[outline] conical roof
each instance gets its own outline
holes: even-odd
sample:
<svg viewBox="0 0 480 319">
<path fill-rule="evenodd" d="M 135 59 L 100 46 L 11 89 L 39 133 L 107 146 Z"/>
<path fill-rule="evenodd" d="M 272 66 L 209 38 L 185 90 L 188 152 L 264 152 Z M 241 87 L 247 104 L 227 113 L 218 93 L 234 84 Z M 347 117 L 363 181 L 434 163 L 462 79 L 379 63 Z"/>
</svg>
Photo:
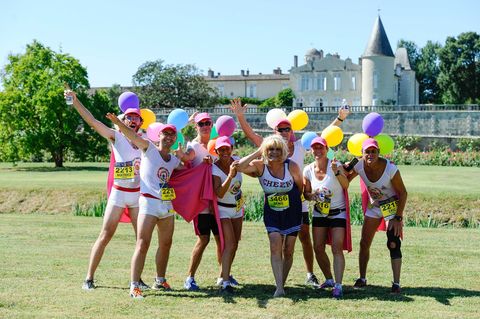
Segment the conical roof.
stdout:
<svg viewBox="0 0 480 319">
<path fill-rule="evenodd" d="M 368 44 L 362 57 L 373 56 L 389 56 L 394 57 L 394 55 L 380 17 L 379 15 L 375 22 Z"/>
</svg>

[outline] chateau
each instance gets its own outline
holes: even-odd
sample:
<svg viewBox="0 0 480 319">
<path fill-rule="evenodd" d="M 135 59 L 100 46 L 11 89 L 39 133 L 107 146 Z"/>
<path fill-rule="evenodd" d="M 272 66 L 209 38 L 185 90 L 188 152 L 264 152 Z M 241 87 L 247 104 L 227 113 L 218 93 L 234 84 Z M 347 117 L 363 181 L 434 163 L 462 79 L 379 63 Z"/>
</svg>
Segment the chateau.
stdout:
<svg viewBox="0 0 480 319">
<path fill-rule="evenodd" d="M 349 58 L 343 60 L 338 53 L 330 54 L 324 54 L 323 50 L 311 49 L 305 53 L 304 64 L 298 65 L 298 56 L 294 56 L 293 65 L 288 74 L 283 74 L 280 68 L 273 70 L 273 74 L 250 74 L 248 70 L 242 70 L 240 75 L 225 75 L 215 74 L 211 69 L 205 78 L 211 87 L 216 88 L 221 96 L 232 98 L 239 96 L 264 99 L 274 96 L 280 91 L 286 88 L 290 88 L 294 91 L 296 98 L 294 103 L 296 107 L 315 106 L 340 106 L 344 98 L 350 106 L 409 105 L 418 104 L 418 82 L 415 76 L 415 72 L 411 69 L 406 48 L 400 48 L 393 52 L 381 20 L 378 15 L 364 53 L 358 60 L 358 65 Z"/>
</svg>

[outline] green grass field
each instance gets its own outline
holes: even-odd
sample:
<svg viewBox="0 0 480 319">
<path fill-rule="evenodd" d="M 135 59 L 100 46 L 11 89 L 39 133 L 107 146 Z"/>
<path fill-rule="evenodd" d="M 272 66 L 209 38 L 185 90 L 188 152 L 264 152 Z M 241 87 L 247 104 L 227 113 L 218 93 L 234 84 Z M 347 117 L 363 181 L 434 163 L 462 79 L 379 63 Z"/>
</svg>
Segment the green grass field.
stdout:
<svg viewBox="0 0 480 319">
<path fill-rule="evenodd" d="M 101 227 L 102 218 L 63 216 L 0 214 L 0 223 L 0 318 L 262 318 L 477 318 L 480 307 L 480 272 L 479 231 L 471 229 L 434 229 L 406 228 L 403 245 L 404 263 L 402 278 L 403 293 L 400 297 L 388 294 L 391 278 L 388 251 L 385 246 L 385 233 L 378 233 L 373 244 L 368 274 L 369 288 L 363 291 L 352 290 L 351 286 L 357 275 L 357 260 L 359 227 L 353 227 L 354 251 L 346 256 L 345 295 L 343 300 L 332 300 L 329 292 L 312 290 L 304 286 L 305 273 L 299 243 L 297 243 L 294 264 L 286 286 L 287 297 L 272 300 L 274 288 L 269 259 L 268 242 L 262 223 L 245 223 L 242 238 L 232 272 L 242 284 L 232 297 L 220 296 L 214 284 L 218 271 L 213 244 L 207 248 L 196 278 L 203 289 L 197 293 L 183 291 L 182 287 L 195 237 L 191 225 L 177 220 L 167 278 L 175 291 L 166 293 L 149 291 L 143 301 L 131 300 L 128 295 L 129 265 L 134 246 L 133 234 L 130 225 L 122 224 L 106 251 L 96 276 L 98 289 L 92 292 L 85 292 L 80 289 L 86 270 L 89 251 Z M 157 242 L 153 240 L 143 277 L 150 284 L 154 275 L 154 250 Z M 321 275 L 316 265 L 315 272 Z"/>
</svg>

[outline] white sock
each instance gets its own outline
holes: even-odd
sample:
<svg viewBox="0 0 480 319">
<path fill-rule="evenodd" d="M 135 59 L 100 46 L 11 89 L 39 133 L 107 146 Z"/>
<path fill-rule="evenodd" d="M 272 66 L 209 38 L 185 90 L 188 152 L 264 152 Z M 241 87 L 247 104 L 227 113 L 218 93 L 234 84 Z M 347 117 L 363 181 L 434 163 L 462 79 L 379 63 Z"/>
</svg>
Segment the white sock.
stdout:
<svg viewBox="0 0 480 319">
<path fill-rule="evenodd" d="M 156 281 L 159 283 L 162 283 L 166 281 L 165 277 L 156 277 Z"/>
<path fill-rule="evenodd" d="M 342 289 L 342 284 L 340 283 L 335 283 L 335 288 L 340 289 Z"/>
<path fill-rule="evenodd" d="M 311 272 L 307 272 L 307 278 L 311 278 L 314 274 Z"/>
<path fill-rule="evenodd" d="M 224 289 L 231 284 L 230 283 L 229 281 L 228 281 L 223 281 L 222 286 Z"/>
<path fill-rule="evenodd" d="M 131 288 L 134 287 L 139 287 L 139 282 L 138 282 L 134 281 L 136 282 L 131 282 L 130 286 Z"/>
</svg>

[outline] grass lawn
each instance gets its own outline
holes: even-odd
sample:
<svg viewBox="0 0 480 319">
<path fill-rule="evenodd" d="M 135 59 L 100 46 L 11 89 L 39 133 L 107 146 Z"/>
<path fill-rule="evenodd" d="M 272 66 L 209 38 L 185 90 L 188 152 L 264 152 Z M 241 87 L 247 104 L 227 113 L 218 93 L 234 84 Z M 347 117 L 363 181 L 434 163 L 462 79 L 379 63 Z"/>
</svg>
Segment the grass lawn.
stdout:
<svg viewBox="0 0 480 319">
<path fill-rule="evenodd" d="M 128 298 L 129 265 L 134 246 L 133 234 L 130 225 L 121 224 L 116 235 L 107 249 L 96 275 L 98 289 L 92 292 L 85 292 L 80 289 L 86 270 L 89 251 L 100 229 L 102 220 L 98 218 L 63 216 L 1 214 L 0 219 L 0 250 L 2 254 L 0 261 L 0 318 L 179 318 L 408 318 L 477 318 L 480 307 L 480 253 L 478 247 L 480 232 L 473 229 L 433 229 L 407 228 L 402 248 L 404 255 L 404 265 L 402 279 L 403 295 L 393 296 L 388 293 L 391 277 L 388 251 L 385 246 L 385 233 L 378 233 L 372 248 L 368 274 L 369 287 L 363 291 L 352 290 L 351 286 L 357 275 L 357 253 L 360 227 L 353 227 L 354 251 L 346 256 L 345 295 L 343 300 L 332 300 L 329 292 L 312 290 L 304 286 L 305 272 L 298 241 L 293 267 L 286 286 L 287 297 L 272 300 L 274 288 L 269 259 L 268 242 L 262 223 L 245 223 L 242 238 L 232 272 L 242 284 L 231 298 L 218 295 L 214 282 L 218 274 L 213 244 L 207 248 L 196 278 L 203 289 L 198 293 L 184 291 L 182 287 L 195 237 L 191 226 L 182 221 L 177 221 L 167 278 L 175 291 L 165 293 L 150 291 L 142 302 Z M 150 284 L 154 275 L 154 250 L 157 242 L 153 240 L 143 277 Z M 315 271 L 320 278 L 320 270 L 315 265 Z"/>
</svg>

